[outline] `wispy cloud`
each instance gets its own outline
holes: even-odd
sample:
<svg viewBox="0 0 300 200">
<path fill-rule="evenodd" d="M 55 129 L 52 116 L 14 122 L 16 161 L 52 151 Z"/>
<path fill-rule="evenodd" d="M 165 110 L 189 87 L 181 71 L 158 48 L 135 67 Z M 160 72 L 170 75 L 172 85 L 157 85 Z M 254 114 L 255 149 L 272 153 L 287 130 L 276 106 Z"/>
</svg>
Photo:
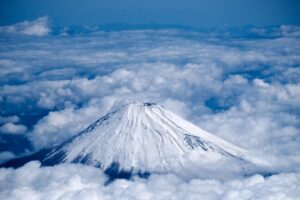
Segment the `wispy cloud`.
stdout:
<svg viewBox="0 0 300 200">
<path fill-rule="evenodd" d="M 0 27 L 0 33 L 19 34 L 35 36 L 43 36 L 48 34 L 52 31 L 51 30 L 49 26 L 48 18 L 46 15 L 45 17 L 41 17 L 35 20 L 31 21 L 26 21 L 22 22 L 7 26 L 4 26 Z"/>
</svg>

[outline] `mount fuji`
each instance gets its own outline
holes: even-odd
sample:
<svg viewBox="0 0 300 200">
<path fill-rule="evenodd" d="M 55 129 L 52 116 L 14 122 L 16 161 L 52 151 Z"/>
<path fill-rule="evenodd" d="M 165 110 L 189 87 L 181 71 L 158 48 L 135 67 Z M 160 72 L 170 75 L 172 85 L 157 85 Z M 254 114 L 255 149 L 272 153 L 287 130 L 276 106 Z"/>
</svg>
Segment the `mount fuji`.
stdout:
<svg viewBox="0 0 300 200">
<path fill-rule="evenodd" d="M 80 132 L 75 136 L 60 144 L 47 149 L 42 150 L 30 156 L 16 159 L 4 163 L 1 167 L 18 167 L 32 160 L 38 160 L 45 166 L 50 166 L 61 163 L 79 163 L 100 168 L 108 174 L 112 176 L 126 176 L 129 174 L 135 174 L 156 173 L 165 172 L 185 165 L 186 159 L 192 156 L 204 162 L 228 157 L 240 160 L 247 160 L 247 150 L 232 144 L 210 133 L 187 121 L 170 111 L 159 105 L 150 103 L 130 103 L 121 106 L 97 120 L 85 129 Z"/>
</svg>

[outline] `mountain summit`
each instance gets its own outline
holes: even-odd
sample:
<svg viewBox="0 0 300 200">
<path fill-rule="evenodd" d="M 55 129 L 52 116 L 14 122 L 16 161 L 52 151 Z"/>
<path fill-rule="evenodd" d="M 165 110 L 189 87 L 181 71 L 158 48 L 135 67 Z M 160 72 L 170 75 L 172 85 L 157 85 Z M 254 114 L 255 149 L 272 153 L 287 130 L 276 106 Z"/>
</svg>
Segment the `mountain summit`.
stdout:
<svg viewBox="0 0 300 200">
<path fill-rule="evenodd" d="M 148 103 L 130 103 L 120 107 L 114 111 L 100 118 L 73 137 L 61 144 L 49 149 L 43 150 L 30 158 L 40 160 L 43 165 L 52 165 L 60 163 L 80 163 L 98 167 L 104 170 L 108 170 L 112 168 L 117 169 L 117 171 L 137 172 L 163 172 L 184 165 L 185 159 L 191 155 L 196 156 L 204 161 L 218 159 L 224 157 L 231 157 L 244 160 L 244 155 L 247 151 L 203 130 L 197 126 L 187 121 L 170 111 L 156 104 Z M 23 163 L 20 161 L 16 162 Z"/>
</svg>

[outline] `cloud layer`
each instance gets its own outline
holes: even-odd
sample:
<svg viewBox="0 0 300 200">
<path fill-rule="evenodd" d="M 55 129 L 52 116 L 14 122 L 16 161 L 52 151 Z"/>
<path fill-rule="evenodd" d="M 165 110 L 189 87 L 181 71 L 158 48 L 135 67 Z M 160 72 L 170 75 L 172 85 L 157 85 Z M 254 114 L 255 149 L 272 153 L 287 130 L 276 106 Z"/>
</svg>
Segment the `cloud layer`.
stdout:
<svg viewBox="0 0 300 200">
<path fill-rule="evenodd" d="M 3 182 L 0 186 L 0 195 L 1 199 L 14 200 L 29 199 L 34 200 L 47 199 L 51 200 L 62 199 L 88 199 L 86 200 L 99 199 L 107 200 L 114 199 L 139 199 L 148 200 L 153 199 L 157 200 L 162 199 L 188 199 L 222 199 L 226 200 L 235 199 L 297 199 L 300 194 L 298 187 L 300 183 L 300 174 L 294 173 L 275 175 L 265 178 L 260 175 L 256 175 L 242 179 L 235 179 L 228 181 L 209 180 L 197 179 L 185 180 L 173 174 L 152 175 L 148 180 L 135 177 L 132 181 L 119 179 L 108 185 L 105 185 L 107 178 L 98 170 L 94 168 L 85 166 L 70 164 L 65 164 L 52 167 L 46 167 L 40 168 L 39 162 L 31 162 L 23 167 L 16 170 L 8 169 L 0 169 L 0 182 Z"/>
<path fill-rule="evenodd" d="M 0 91 L 3 117 L 9 117 L 21 113 L 26 117 L 30 116 L 36 120 L 34 124 L 30 124 L 28 136 L 37 149 L 57 143 L 75 134 L 90 123 L 107 112 L 117 101 L 132 100 L 157 102 L 206 129 L 228 140 L 252 150 L 283 157 L 298 161 L 299 125 L 298 127 L 300 94 L 299 77 L 299 38 L 295 33 L 298 29 L 285 28 L 285 34 L 277 34 L 283 27 L 268 34 L 273 37 L 265 39 L 239 38 L 225 39 L 200 33 L 175 30 L 154 30 L 105 32 L 97 32 L 87 35 L 53 36 L 42 39 L 34 38 L 24 41 L 21 37 L 13 36 L 10 41 L 2 41 L 3 46 L 11 46 L 10 51 L 0 51 L 0 62 L 3 69 L 0 73 L 2 85 Z M 21 125 L 25 125 L 25 120 L 21 120 Z M 272 36 L 276 33 L 277 37 Z"/>
<path fill-rule="evenodd" d="M 7 136 L 14 137 L 24 136 L 29 139 L 36 150 L 61 142 L 72 136 L 106 113 L 116 104 L 125 101 L 157 102 L 203 128 L 229 141 L 246 148 L 270 164 L 278 174 L 267 178 L 257 175 L 248 178 L 222 181 L 209 179 L 205 180 L 201 179 L 192 180 L 192 175 L 188 180 L 176 175 L 155 175 L 148 180 L 138 179 L 132 182 L 120 180 L 104 188 L 105 177 L 91 168 L 69 165 L 51 168 L 40 168 L 34 163 L 16 171 L 1 169 L 0 176 L 5 184 L 0 184 L 2 197 L 14 199 L 27 194 L 42 200 L 48 189 L 53 195 L 53 199 L 61 197 L 68 199 L 86 196 L 91 198 L 116 198 L 124 195 L 124 199 L 141 198 L 140 194 L 146 199 L 160 199 L 156 195 L 161 193 L 163 198 L 176 192 L 178 197 L 187 196 L 193 199 L 197 195 L 211 199 L 236 199 L 236 195 L 246 199 L 254 198 L 271 199 L 276 198 L 287 199 L 300 192 L 292 186 L 299 185 L 299 176 L 297 167 L 300 163 L 300 128 L 299 124 L 300 108 L 300 27 L 286 26 L 267 28 L 255 28 L 246 34 L 230 30 L 209 32 L 199 32 L 179 30 L 170 30 L 100 31 L 96 28 L 88 33 L 65 29 L 61 35 L 49 35 L 51 31 L 47 18 L 40 18 L 35 21 L 19 23 L 15 25 L 0 27 L 0 71 L 0 143 L 9 146 L 10 142 Z M 0 155 L 2 161 L 27 152 L 28 146 L 24 147 L 23 153 L 5 149 Z M 32 168 L 33 173 L 22 183 L 22 172 Z M 27 37 L 23 35 L 47 35 L 47 37 Z M 72 177 L 72 171 L 79 170 L 78 177 Z M 29 181 L 41 179 L 41 186 Z M 42 177 L 43 173 L 49 174 L 49 182 Z M 62 184 L 67 184 L 66 188 L 60 189 Z M 284 185 L 290 186 L 286 191 Z"/>
</svg>

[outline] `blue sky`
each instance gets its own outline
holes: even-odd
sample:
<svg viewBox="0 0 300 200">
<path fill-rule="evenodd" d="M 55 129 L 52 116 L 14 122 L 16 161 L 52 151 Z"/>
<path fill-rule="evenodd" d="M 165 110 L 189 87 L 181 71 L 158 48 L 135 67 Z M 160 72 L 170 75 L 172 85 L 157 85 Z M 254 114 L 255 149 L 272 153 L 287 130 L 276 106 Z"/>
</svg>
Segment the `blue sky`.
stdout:
<svg viewBox="0 0 300 200">
<path fill-rule="evenodd" d="M 114 0 L 46 0 L 42 1 L 36 0 L 1 0 L 0 5 L 0 25 L 6 25 L 43 16 L 49 16 L 54 25 L 63 26 L 86 25 L 95 25 L 111 23 L 143 24 L 147 23 L 185 25 L 185 26 L 200 27 L 237 26 L 252 25 L 261 26 L 287 24 L 296 25 L 300 25 L 300 2 L 296 0 L 225 0 L 223 1 L 217 0 L 129 0 L 120 1 Z"/>
</svg>

